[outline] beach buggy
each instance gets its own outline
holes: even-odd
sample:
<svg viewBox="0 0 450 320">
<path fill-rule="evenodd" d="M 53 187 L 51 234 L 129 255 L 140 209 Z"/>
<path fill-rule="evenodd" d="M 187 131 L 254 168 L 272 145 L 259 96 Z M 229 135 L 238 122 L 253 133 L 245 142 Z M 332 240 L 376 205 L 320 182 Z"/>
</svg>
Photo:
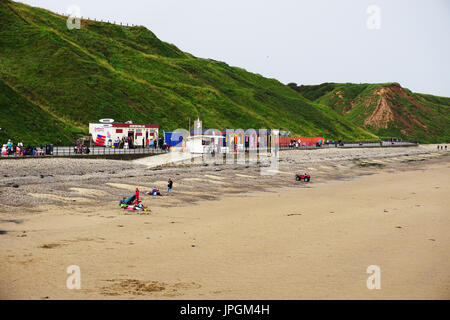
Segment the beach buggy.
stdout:
<svg viewBox="0 0 450 320">
<path fill-rule="evenodd" d="M 310 175 L 309 175 L 305 173 L 306 174 L 296 174 L 296 180 L 298 181 L 302 181 L 302 180 L 306 182 L 309 182 L 310 180 Z"/>
</svg>

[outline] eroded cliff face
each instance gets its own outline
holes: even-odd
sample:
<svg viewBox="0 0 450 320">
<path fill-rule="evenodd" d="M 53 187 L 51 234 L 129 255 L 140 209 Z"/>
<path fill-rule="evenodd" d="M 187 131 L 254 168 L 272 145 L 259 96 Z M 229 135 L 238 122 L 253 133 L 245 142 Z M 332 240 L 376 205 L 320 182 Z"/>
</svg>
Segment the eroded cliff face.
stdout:
<svg viewBox="0 0 450 320">
<path fill-rule="evenodd" d="M 402 88 L 395 85 L 381 88 L 374 90 L 373 95 L 363 104 L 367 106 L 375 99 L 376 103 L 376 106 L 372 113 L 364 120 L 364 127 L 371 127 L 377 130 L 382 129 L 386 129 L 393 125 L 401 126 L 401 132 L 405 135 L 414 135 L 418 129 L 427 131 L 428 129 L 427 125 L 416 115 L 416 111 L 419 110 L 427 112 L 433 112 L 430 108 L 424 105 Z M 408 106 L 399 102 L 403 99 L 409 102 Z"/>
<path fill-rule="evenodd" d="M 370 116 L 364 120 L 364 126 L 371 126 L 377 129 L 383 128 L 387 128 L 389 124 L 394 120 L 394 113 L 392 109 L 392 105 L 385 96 L 388 90 L 385 88 L 380 88 L 382 89 L 375 90 L 374 93 L 375 96 L 379 96 L 376 108 Z"/>
</svg>

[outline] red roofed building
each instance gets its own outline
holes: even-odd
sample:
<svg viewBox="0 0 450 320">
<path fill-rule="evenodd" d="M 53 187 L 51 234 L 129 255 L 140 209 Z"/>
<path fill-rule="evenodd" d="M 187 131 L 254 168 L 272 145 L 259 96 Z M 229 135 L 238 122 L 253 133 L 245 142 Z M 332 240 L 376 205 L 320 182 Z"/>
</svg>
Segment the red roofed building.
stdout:
<svg viewBox="0 0 450 320">
<path fill-rule="evenodd" d="M 89 132 L 92 136 L 94 143 L 100 146 L 113 146 L 115 142 L 124 139 L 128 140 L 134 147 L 145 147 L 157 142 L 158 137 L 159 125 L 153 124 L 144 124 L 122 123 L 115 123 L 113 119 L 105 119 L 97 123 L 89 123 Z"/>
</svg>

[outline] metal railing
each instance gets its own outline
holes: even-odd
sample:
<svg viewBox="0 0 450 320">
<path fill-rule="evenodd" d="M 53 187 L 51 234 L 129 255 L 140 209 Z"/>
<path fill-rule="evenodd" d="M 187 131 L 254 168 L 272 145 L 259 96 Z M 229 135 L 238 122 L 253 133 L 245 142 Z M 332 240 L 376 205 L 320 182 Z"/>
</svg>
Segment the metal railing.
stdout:
<svg viewBox="0 0 450 320">
<path fill-rule="evenodd" d="M 89 148 L 89 153 L 81 151 L 81 153 L 74 147 L 65 147 L 55 146 L 53 149 L 53 155 L 58 156 L 62 156 L 93 155 L 114 155 L 137 154 L 154 154 L 165 153 L 169 151 L 158 148 L 122 148 L 100 147 L 95 147 Z"/>
<path fill-rule="evenodd" d="M 128 148 L 124 149 L 105 147 L 99 147 L 95 146 L 88 149 L 82 150 L 81 149 L 81 153 L 76 146 L 54 146 L 49 151 L 44 147 L 36 147 L 33 152 L 30 148 L 26 155 L 23 156 L 16 153 L 15 152 L 9 155 L 5 154 L 2 150 L 1 157 L 4 158 L 31 157 L 61 156 L 85 156 L 118 155 L 148 154 L 156 154 L 167 153 L 169 150 L 164 150 L 160 148 Z"/>
<path fill-rule="evenodd" d="M 102 147 L 96 146 L 89 148 L 89 152 L 83 151 L 80 152 L 76 146 L 53 146 L 52 151 L 48 152 L 45 147 L 36 147 L 34 152 L 23 156 L 14 153 L 10 155 L 5 154 L 3 149 L 0 156 L 2 158 L 33 157 L 58 156 L 95 156 L 146 154 L 158 154 L 167 153 L 168 149 L 155 148 L 151 147 L 147 148 L 138 147 L 129 149 L 121 148 Z M 331 148 L 354 148 L 377 147 L 391 147 L 412 146 L 416 146 L 420 143 L 413 141 L 399 141 L 395 142 L 387 141 L 380 141 L 376 142 L 343 142 L 341 145 L 337 144 L 324 144 L 319 147 L 314 145 L 310 146 L 302 146 L 296 147 L 280 145 L 278 150 L 305 150 Z M 263 151 L 257 148 L 250 150 L 257 152 Z M 271 148 L 267 147 L 267 152 L 270 152 Z M 245 151 L 250 151 L 249 148 L 245 148 Z"/>
<path fill-rule="evenodd" d="M 284 150 L 307 149 L 313 149 L 334 148 L 350 148 L 373 147 L 391 147 L 412 146 L 416 146 L 420 144 L 415 141 L 394 141 L 396 142 L 388 141 L 374 141 L 370 142 L 364 141 L 356 142 L 341 142 L 341 144 L 324 144 L 319 147 L 315 145 L 309 146 L 301 146 L 297 147 L 287 146 L 280 146 L 280 150 Z"/>
</svg>

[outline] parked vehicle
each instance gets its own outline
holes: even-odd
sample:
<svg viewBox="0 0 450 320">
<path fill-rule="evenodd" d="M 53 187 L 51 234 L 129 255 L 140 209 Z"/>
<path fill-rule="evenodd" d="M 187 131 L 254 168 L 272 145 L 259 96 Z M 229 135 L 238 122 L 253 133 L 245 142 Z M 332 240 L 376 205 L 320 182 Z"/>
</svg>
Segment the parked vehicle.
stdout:
<svg viewBox="0 0 450 320">
<path fill-rule="evenodd" d="M 310 175 L 309 175 L 305 173 L 306 174 L 296 174 L 296 180 L 299 181 L 304 180 L 302 181 L 309 182 L 310 180 Z"/>
</svg>

